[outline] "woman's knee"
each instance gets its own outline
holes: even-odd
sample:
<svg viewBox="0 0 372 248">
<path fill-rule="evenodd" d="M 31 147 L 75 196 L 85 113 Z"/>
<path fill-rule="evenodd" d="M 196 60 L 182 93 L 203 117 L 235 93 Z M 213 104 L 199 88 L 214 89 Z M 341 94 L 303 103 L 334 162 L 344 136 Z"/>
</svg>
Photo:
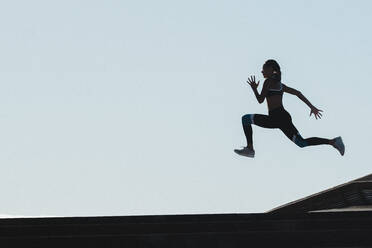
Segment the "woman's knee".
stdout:
<svg viewBox="0 0 372 248">
<path fill-rule="evenodd" d="M 302 138 L 303 137 L 299 134 L 295 134 L 294 136 L 293 134 L 292 140 L 295 144 L 301 148 L 308 146 L 308 144 L 306 140 Z"/>
<path fill-rule="evenodd" d="M 254 124 L 254 114 L 247 114 L 243 116 L 242 117 L 242 121 L 243 125 L 247 125 Z"/>
</svg>

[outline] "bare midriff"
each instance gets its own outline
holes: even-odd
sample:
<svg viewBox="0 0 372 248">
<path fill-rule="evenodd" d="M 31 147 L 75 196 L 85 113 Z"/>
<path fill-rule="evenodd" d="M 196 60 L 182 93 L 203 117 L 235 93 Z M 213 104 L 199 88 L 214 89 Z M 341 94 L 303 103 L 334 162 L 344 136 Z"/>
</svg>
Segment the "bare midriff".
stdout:
<svg viewBox="0 0 372 248">
<path fill-rule="evenodd" d="M 282 100 L 283 95 L 273 95 L 275 96 L 266 97 L 268 108 L 269 112 L 271 110 L 273 110 L 277 108 L 283 107 Z"/>
</svg>

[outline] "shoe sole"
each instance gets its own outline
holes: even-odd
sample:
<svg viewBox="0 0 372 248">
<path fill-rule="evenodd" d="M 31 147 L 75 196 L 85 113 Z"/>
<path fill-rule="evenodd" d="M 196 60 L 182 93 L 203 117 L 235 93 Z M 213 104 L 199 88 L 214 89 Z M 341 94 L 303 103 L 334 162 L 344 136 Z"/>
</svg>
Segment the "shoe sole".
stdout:
<svg viewBox="0 0 372 248">
<path fill-rule="evenodd" d="M 340 153 L 343 157 L 344 156 L 345 150 L 345 146 L 341 137 L 337 137 L 336 140 L 337 138 L 336 143 L 338 148 L 337 149 Z"/>
<path fill-rule="evenodd" d="M 254 154 L 252 155 L 250 155 L 238 152 L 237 150 L 234 150 L 235 153 L 241 156 L 249 157 L 250 158 L 254 158 Z"/>
</svg>

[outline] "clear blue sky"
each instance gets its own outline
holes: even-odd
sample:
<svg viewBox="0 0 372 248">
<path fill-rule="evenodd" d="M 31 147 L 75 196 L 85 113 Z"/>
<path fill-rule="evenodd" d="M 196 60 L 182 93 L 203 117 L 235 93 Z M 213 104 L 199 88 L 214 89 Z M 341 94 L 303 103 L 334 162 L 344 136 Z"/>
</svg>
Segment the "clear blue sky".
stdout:
<svg viewBox="0 0 372 248">
<path fill-rule="evenodd" d="M 1 199 L 0 215 L 53 215 L 64 216 L 260 212 L 370 173 L 371 109 L 372 36 L 370 31 L 372 2 L 366 1 L 118 1 L 7 1 L 0 5 L 0 23 L 2 34 L 0 41 L 0 190 Z M 278 130 L 254 129 L 256 159 L 238 157 L 232 150 L 245 144 L 240 116 L 249 113 L 267 113 L 266 103 L 259 105 L 245 81 L 250 74 L 262 80 L 261 65 L 269 58 L 277 59 L 282 68 L 283 82 L 299 90 L 316 106 L 324 111 L 324 119 L 309 118 L 309 108 L 294 96 L 285 95 L 284 104 L 303 137 L 316 136 L 332 138 L 341 135 L 346 145 L 346 154 L 342 158 L 334 148 L 323 146 L 299 149 Z"/>
</svg>

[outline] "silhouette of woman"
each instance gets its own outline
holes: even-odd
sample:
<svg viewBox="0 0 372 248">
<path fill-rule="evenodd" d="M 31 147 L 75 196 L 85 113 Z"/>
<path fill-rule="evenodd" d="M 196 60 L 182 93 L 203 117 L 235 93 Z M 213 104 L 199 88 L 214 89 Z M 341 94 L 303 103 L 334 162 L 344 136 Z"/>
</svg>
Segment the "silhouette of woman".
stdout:
<svg viewBox="0 0 372 248">
<path fill-rule="evenodd" d="M 281 83 L 281 73 L 279 64 L 274 60 L 271 59 L 266 61 L 263 66 L 262 73 L 265 79 L 262 89 L 261 94 L 259 94 L 257 88 L 259 85 L 259 81 L 256 83 L 255 75 L 250 77 L 247 82 L 251 87 L 259 103 L 262 103 L 266 97 L 269 113 L 269 115 L 253 114 L 247 114 L 242 117 L 242 123 L 247 142 L 247 146 L 242 149 L 236 149 L 234 150 L 237 154 L 248 157 L 254 157 L 255 153 L 253 146 L 252 135 L 252 124 L 266 128 L 278 128 L 291 140 L 298 146 L 302 148 L 304 147 L 324 144 L 331 145 L 339 151 L 341 155 L 344 155 L 345 147 L 341 137 L 337 137 L 333 139 L 327 139 L 315 137 L 304 139 L 297 130 L 293 123 L 290 115 L 284 108 L 282 102 L 283 92 L 295 95 L 310 107 L 310 117 L 313 113 L 316 119 L 323 117 L 322 116 L 322 111 L 313 106 L 305 96 L 299 91 L 289 87 Z"/>
</svg>

